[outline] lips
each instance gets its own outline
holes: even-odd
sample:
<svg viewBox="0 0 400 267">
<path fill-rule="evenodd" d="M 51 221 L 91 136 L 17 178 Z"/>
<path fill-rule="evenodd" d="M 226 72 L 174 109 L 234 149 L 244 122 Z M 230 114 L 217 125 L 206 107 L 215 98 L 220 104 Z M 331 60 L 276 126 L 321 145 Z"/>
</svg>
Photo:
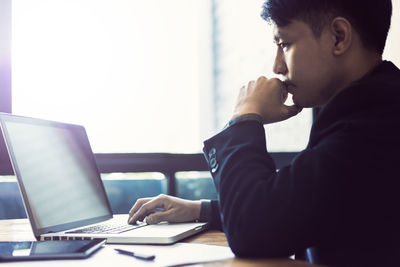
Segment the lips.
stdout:
<svg viewBox="0 0 400 267">
<path fill-rule="evenodd" d="M 287 93 L 293 94 L 293 91 L 295 86 L 290 81 L 286 80 L 282 82 L 285 84 L 286 90 L 289 92 Z"/>
</svg>

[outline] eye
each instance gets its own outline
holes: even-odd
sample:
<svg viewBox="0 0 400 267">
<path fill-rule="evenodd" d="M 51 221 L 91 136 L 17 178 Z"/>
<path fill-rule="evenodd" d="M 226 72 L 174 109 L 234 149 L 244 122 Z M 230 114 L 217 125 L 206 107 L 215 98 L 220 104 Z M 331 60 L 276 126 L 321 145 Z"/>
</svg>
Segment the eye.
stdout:
<svg viewBox="0 0 400 267">
<path fill-rule="evenodd" d="M 287 48 L 291 45 L 288 43 L 283 42 L 276 44 L 283 49 Z"/>
</svg>

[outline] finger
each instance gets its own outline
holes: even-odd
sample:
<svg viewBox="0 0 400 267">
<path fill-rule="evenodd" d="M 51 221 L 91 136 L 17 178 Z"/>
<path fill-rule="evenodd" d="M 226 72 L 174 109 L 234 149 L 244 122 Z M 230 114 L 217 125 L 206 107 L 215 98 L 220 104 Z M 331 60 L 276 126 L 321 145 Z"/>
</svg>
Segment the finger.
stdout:
<svg viewBox="0 0 400 267">
<path fill-rule="evenodd" d="M 145 206 L 146 204 L 140 208 L 139 209 L 138 211 L 131 216 L 130 217 L 128 220 L 129 225 L 130 224 L 134 224 L 138 222 L 136 221 L 143 221 L 144 218 L 152 212 L 152 211 L 146 208 Z"/>
<path fill-rule="evenodd" d="M 136 213 L 139 208 L 146 203 L 148 202 L 153 198 L 140 198 L 142 199 L 138 199 L 132 207 L 129 212 L 129 217 L 130 217 L 135 213 Z"/>
<path fill-rule="evenodd" d="M 244 86 L 242 86 L 239 91 L 238 98 L 239 99 L 240 99 L 245 96 L 246 87 Z"/>
<path fill-rule="evenodd" d="M 268 80 L 265 76 L 260 76 L 257 80 L 257 81 L 255 82 L 260 83 L 264 82 Z"/>
<path fill-rule="evenodd" d="M 139 221 L 143 221 L 144 218 L 150 213 L 147 209 L 142 206 L 133 214 L 129 216 L 128 221 L 129 224 L 136 224 L 138 220 Z"/>
<path fill-rule="evenodd" d="M 158 197 L 151 199 L 151 200 L 144 204 L 138 209 L 136 213 L 134 213 L 128 221 L 128 223 L 136 223 L 138 220 L 141 221 L 147 216 L 151 213 L 153 213 L 156 209 L 165 207 L 165 201 L 163 198 Z"/>
<path fill-rule="evenodd" d="M 248 87 L 248 91 L 252 91 L 254 88 L 256 84 L 256 81 L 252 80 L 250 81 L 249 81 L 248 85 L 247 89 Z"/>
<path fill-rule="evenodd" d="M 167 211 L 153 213 L 149 215 L 145 218 L 145 220 L 147 224 L 157 224 L 163 221 L 173 222 L 173 218 L 175 217 L 173 213 L 174 213 L 173 210 L 165 210 Z"/>
</svg>

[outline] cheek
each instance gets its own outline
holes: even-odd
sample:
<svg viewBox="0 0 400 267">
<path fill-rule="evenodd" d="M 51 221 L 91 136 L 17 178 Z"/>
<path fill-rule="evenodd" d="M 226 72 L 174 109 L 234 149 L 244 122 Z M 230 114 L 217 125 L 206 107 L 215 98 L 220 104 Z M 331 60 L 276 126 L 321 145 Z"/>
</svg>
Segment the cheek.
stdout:
<svg viewBox="0 0 400 267">
<path fill-rule="evenodd" d="M 297 104 L 309 107 L 324 104 L 326 101 L 329 89 L 332 81 L 332 69 L 328 66 L 332 65 L 328 56 L 321 46 L 316 45 L 313 43 L 307 43 L 297 47 L 288 53 L 286 59 L 288 70 L 288 77 L 296 86 L 293 100 L 298 102 Z"/>
<path fill-rule="evenodd" d="M 314 79 L 314 75 L 313 75 L 315 72 L 314 67 L 311 61 L 302 57 L 294 57 L 296 56 L 292 57 L 288 63 L 288 76 L 289 80 L 293 82 L 296 86 L 297 87 L 301 87 L 308 86 L 310 82 L 311 83 L 312 83 Z"/>
<path fill-rule="evenodd" d="M 300 84 L 297 92 L 299 101 L 303 102 L 305 106 L 310 107 L 319 106 L 323 106 L 328 102 L 332 95 L 332 91 L 331 89 L 332 85 L 330 77 L 328 73 L 324 73 L 324 71 L 320 69 L 317 73 L 308 73 L 308 76 L 303 76 L 304 79 L 300 81 Z"/>
<path fill-rule="evenodd" d="M 326 91 L 325 89 L 329 83 L 329 76 L 325 64 L 321 64 L 321 61 L 315 57 L 304 58 L 304 57 L 298 59 L 298 60 L 294 57 L 289 68 L 292 68 L 289 72 L 289 78 L 296 86 L 295 95 L 294 93 L 293 100 L 298 104 L 304 107 L 312 107 L 317 105 L 321 105 L 325 100 L 324 92 Z"/>
<path fill-rule="evenodd" d="M 299 82 L 302 80 L 307 80 L 307 77 L 304 75 L 308 76 L 313 70 L 314 68 L 313 55 L 306 50 L 302 49 L 294 49 L 289 51 L 286 55 L 286 61 L 288 69 L 288 73 L 289 79 L 293 81 L 294 83 Z"/>
<path fill-rule="evenodd" d="M 295 50 L 287 55 L 288 74 L 289 78 L 297 85 L 299 86 L 303 85 L 310 86 L 312 85 L 317 86 L 317 84 L 323 83 L 327 74 L 327 69 L 330 63 L 326 58 L 324 52 L 320 51 L 321 47 L 316 47 L 310 44 L 307 48 Z"/>
</svg>

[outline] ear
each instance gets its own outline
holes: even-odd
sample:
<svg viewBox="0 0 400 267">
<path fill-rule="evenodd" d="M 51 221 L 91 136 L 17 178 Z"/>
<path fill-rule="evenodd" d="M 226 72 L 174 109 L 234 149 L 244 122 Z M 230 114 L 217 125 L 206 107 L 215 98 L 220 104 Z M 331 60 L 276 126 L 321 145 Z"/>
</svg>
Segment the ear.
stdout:
<svg viewBox="0 0 400 267">
<path fill-rule="evenodd" d="M 337 17 L 332 20 L 330 25 L 330 29 L 334 43 L 333 47 L 333 51 L 332 51 L 335 56 L 339 56 L 345 53 L 350 47 L 353 41 L 353 29 L 351 23 L 346 19 L 342 17 Z"/>
</svg>

